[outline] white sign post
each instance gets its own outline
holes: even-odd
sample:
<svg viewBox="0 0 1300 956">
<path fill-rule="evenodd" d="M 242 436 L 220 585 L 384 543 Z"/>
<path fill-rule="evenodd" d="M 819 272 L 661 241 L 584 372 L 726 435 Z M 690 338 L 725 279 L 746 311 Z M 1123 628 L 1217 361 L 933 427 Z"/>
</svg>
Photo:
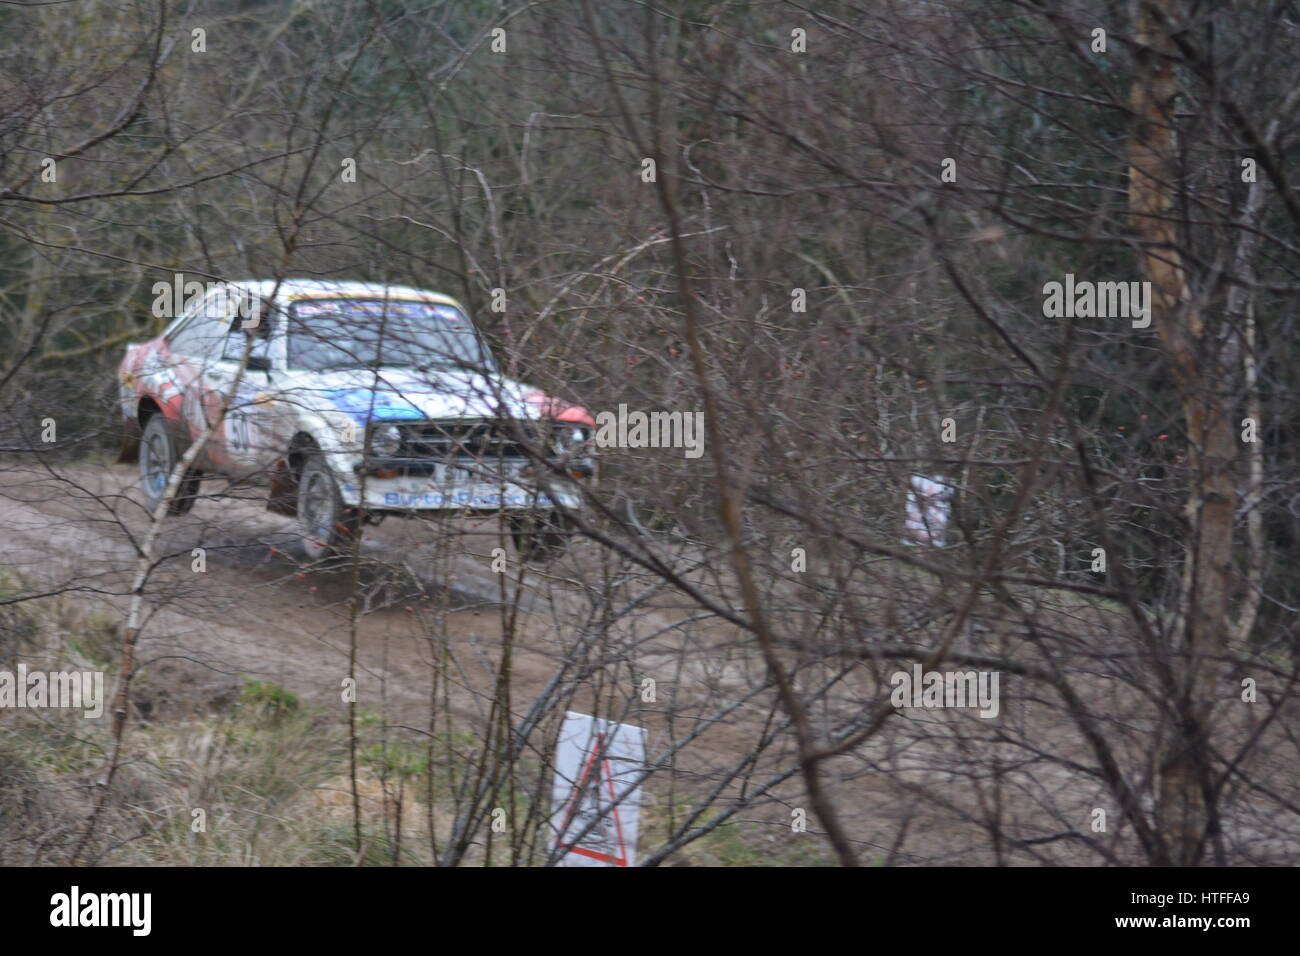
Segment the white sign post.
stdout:
<svg viewBox="0 0 1300 956">
<path fill-rule="evenodd" d="M 640 784 L 645 769 L 646 729 L 570 712 L 563 723 L 556 751 L 551 825 L 554 836 L 552 847 L 562 852 L 558 866 L 632 866 L 635 862 L 640 801 Z"/>
<path fill-rule="evenodd" d="M 945 535 L 950 516 L 953 488 L 938 479 L 920 475 L 913 475 L 910 480 L 906 504 L 905 533 L 904 544 L 922 543 L 941 548 L 945 542 Z"/>
</svg>

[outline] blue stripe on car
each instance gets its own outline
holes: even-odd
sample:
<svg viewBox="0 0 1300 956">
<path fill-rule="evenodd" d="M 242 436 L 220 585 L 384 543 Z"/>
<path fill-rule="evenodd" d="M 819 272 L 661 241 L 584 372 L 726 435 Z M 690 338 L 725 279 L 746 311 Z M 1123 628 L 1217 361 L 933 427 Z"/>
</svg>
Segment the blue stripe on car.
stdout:
<svg viewBox="0 0 1300 956">
<path fill-rule="evenodd" d="M 351 416 L 358 425 L 365 425 L 368 421 L 403 420 L 418 420 L 427 416 L 408 399 L 396 393 L 365 389 L 330 389 L 323 392 L 337 408 Z"/>
</svg>

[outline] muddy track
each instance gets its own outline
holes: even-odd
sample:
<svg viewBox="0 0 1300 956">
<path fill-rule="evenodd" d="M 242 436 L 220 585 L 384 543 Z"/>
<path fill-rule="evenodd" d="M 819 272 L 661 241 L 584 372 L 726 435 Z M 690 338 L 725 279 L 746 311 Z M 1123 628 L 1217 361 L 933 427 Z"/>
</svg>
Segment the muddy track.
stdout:
<svg viewBox="0 0 1300 956">
<path fill-rule="evenodd" d="M 240 674 L 279 681 L 308 700 L 334 703 L 347 665 L 353 568 L 345 558 L 306 568 L 295 558 L 291 520 L 269 513 L 250 491 L 229 490 L 224 482 L 210 481 L 189 515 L 169 518 L 158 543 L 159 561 L 147 588 L 152 608 L 138 649 L 142 662 L 173 657 L 195 661 L 221 675 Z M 376 701 L 381 691 L 391 705 L 427 700 L 429 646 L 421 620 L 442 607 L 440 625 L 452 641 L 490 646 L 501 640 L 500 583 L 486 556 L 499 543 L 490 525 L 430 528 L 422 523 L 391 520 L 365 531 L 359 577 L 366 604 L 357 624 L 359 694 Z M 135 487 L 137 474 L 131 465 L 79 466 L 46 473 L 2 470 L 0 563 L 20 573 L 30 589 L 72 588 L 77 600 L 102 605 L 119 615 L 124 608 L 138 543 L 149 524 Z M 528 683 L 532 668 L 540 685 L 548 671 L 546 659 L 524 654 L 518 676 Z M 206 572 L 193 571 L 195 548 L 203 548 Z M 525 608 L 537 601 L 535 584 L 520 596 Z"/>
<path fill-rule="evenodd" d="M 151 610 L 137 650 L 142 670 L 155 685 L 173 683 L 175 698 L 227 702 L 244 678 L 271 680 L 321 708 L 341 708 L 340 687 L 347 673 L 354 571 L 346 559 L 311 568 L 300 564 L 293 546 L 292 520 L 269 513 L 256 493 L 211 480 L 189 514 L 167 519 L 147 591 Z M 512 546 L 497 537 L 495 521 L 433 523 L 390 519 L 365 531 L 358 576 L 364 606 L 356 621 L 358 703 L 397 724 L 427 726 L 434 659 L 442 645 L 450 650 L 451 709 L 461 726 L 483 728 L 492 702 L 503 634 L 502 576 L 490 571 L 490 550 L 504 542 L 509 559 L 507 583 L 519 573 Z M 139 541 L 148 527 L 133 465 L 79 465 L 48 471 L 0 467 L 0 564 L 21 573 L 27 590 L 70 588 L 74 604 L 98 608 L 121 623 Z M 650 729 L 651 754 L 765 682 L 755 649 L 730 627 L 709 619 L 681 595 L 661 590 L 614 626 L 625 646 L 637 645 L 635 664 L 615 656 L 594 687 L 580 690 L 572 707 L 585 710 L 610 697 L 609 673 L 629 682 L 615 696 L 626 700 L 645 675 L 659 682 L 660 703 L 645 703 L 629 717 Z M 599 581 L 598 548 L 584 540 L 546 572 L 531 569 L 524 575 L 510 687 L 515 718 L 519 719 L 554 676 L 592 611 L 581 581 Z M 754 702 L 715 723 L 674 760 L 680 793 L 710 791 L 722 769 L 747 760 L 766 725 L 770 706 Z M 866 843 L 884 846 L 897 819 L 881 782 L 861 779 L 835 788 L 871 820 L 860 834 Z M 764 756 L 756 780 L 779 766 L 792 766 L 792 742 L 785 740 Z M 613 588 L 626 596 L 657 585 L 649 575 Z M 795 800 L 802 787 L 795 776 L 779 788 L 784 799 Z M 195 548 L 205 549 L 206 572 L 192 570 Z"/>
<path fill-rule="evenodd" d="M 591 610 L 581 595 L 581 579 L 591 580 L 597 547 L 586 540 L 546 569 L 529 567 L 519 585 L 519 567 L 509 541 L 499 538 L 496 520 L 437 522 L 390 519 L 365 530 L 357 576 L 362 603 L 356 622 L 358 701 L 384 702 L 385 711 L 402 719 L 427 716 L 433 646 L 429 634 L 444 636 L 458 665 L 453 680 L 464 694 L 452 704 L 466 716 L 487 715 L 506 616 L 516 602 L 520 610 L 512 677 L 515 705 L 522 708 L 551 680 Z M 209 480 L 189 515 L 167 518 L 157 549 L 159 560 L 146 589 L 151 609 L 137 652 L 143 665 L 170 660 L 194 662 L 222 680 L 235 675 L 273 680 L 309 701 L 335 706 L 348 665 L 354 568 L 346 557 L 305 567 L 296 556 L 292 520 L 266 511 L 256 491 Z M 29 590 L 71 588 L 75 601 L 105 608 L 120 621 L 148 517 L 138 495 L 136 467 L 79 465 L 46 471 L 0 468 L 0 564 L 21 573 Z M 622 624 L 629 638 L 651 634 L 638 661 L 639 673 L 654 677 L 666 692 L 691 685 L 734 699 L 744 694 L 755 675 L 737 660 L 692 660 L 684 673 L 680 661 L 701 639 L 734 645 L 734 636 L 705 620 L 674 626 L 701 614 L 678 597 L 650 601 Z M 505 576 L 491 572 L 491 550 L 503 544 L 509 560 Z M 745 739 L 720 728 L 730 751 L 744 754 Z M 193 571 L 194 549 L 203 548 L 206 572 Z M 661 709 L 648 707 L 646 722 L 655 723 Z"/>
</svg>

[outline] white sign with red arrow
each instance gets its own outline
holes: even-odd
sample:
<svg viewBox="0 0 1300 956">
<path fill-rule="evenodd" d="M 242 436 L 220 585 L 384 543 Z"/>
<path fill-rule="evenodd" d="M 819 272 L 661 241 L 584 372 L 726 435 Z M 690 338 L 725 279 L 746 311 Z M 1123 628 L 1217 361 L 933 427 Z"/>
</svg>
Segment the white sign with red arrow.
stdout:
<svg viewBox="0 0 1300 956">
<path fill-rule="evenodd" d="M 631 866 L 635 863 L 641 782 L 645 771 L 646 729 L 569 711 L 561 730 L 555 757 L 556 767 L 551 824 L 555 836 L 552 846 L 561 854 L 558 866 Z"/>
</svg>

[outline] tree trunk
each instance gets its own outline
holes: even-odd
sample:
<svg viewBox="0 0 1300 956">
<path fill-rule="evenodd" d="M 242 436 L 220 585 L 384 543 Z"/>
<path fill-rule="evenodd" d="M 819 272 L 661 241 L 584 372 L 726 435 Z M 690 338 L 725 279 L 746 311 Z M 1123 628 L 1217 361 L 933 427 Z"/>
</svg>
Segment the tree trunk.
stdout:
<svg viewBox="0 0 1300 956">
<path fill-rule="evenodd" d="M 1209 775 L 1207 742 L 1215 682 L 1207 654 L 1218 652 L 1227 641 L 1236 492 L 1232 470 L 1237 450 L 1231 419 L 1230 376 L 1204 333 L 1201 317 L 1192 301 L 1172 219 L 1174 170 L 1173 106 L 1176 93 L 1169 32 L 1173 25 L 1173 0 L 1144 0 L 1138 14 L 1138 65 L 1131 100 L 1135 125 L 1131 140 L 1129 206 L 1135 232 L 1143 242 L 1143 268 L 1152 285 L 1151 308 L 1154 325 L 1176 381 L 1184 414 L 1188 441 L 1187 547 L 1175 641 L 1181 650 L 1172 667 L 1178 683 L 1172 702 L 1172 731 L 1162 760 L 1156 820 L 1166 839 L 1170 864 L 1193 865 L 1201 860 L 1213 817 L 1207 798 Z"/>
</svg>

